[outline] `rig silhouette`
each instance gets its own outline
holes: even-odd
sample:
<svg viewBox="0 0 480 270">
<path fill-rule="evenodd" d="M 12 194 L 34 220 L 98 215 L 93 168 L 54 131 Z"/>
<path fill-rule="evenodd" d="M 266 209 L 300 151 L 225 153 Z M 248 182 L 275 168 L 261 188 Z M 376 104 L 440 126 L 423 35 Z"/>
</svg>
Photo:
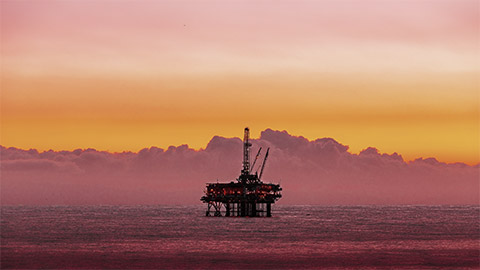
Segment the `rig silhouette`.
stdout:
<svg viewBox="0 0 480 270">
<path fill-rule="evenodd" d="M 216 216 L 222 216 L 222 212 L 227 217 L 231 216 L 252 217 L 271 217 L 271 205 L 275 203 L 278 199 L 282 197 L 281 193 L 282 189 L 279 184 L 263 183 L 261 180 L 269 152 L 268 148 L 260 168 L 260 175 L 257 170 L 254 175 L 251 173 L 261 153 L 262 148 L 260 147 L 253 163 L 250 163 L 250 148 L 252 145 L 249 141 L 249 127 L 244 129 L 243 152 L 243 166 L 241 173 L 236 182 L 224 183 L 206 183 L 205 195 L 200 200 L 207 204 L 206 216 L 211 216 L 211 211 Z"/>
</svg>

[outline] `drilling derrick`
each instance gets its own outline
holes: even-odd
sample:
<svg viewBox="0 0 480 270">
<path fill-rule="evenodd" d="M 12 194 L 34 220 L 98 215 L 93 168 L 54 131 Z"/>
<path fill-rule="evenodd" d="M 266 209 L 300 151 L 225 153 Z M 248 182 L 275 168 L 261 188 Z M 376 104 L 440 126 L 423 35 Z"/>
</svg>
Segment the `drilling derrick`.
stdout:
<svg viewBox="0 0 480 270">
<path fill-rule="evenodd" d="M 213 216 L 240 216 L 261 217 L 259 216 L 271 217 L 271 204 L 273 204 L 282 197 L 281 193 L 282 189 L 279 184 L 263 183 L 261 180 L 269 152 L 268 148 L 260 169 L 260 177 L 258 171 L 254 174 L 251 173 L 261 152 L 261 146 L 259 149 L 252 166 L 250 163 L 250 147 L 252 147 L 249 137 L 249 127 L 244 129 L 243 150 L 243 166 L 239 178 L 229 183 L 207 183 L 205 194 L 201 199 L 202 202 L 207 203 L 207 207 L 206 216 L 211 216 L 213 211 Z"/>
<path fill-rule="evenodd" d="M 244 131 L 243 156 L 243 168 L 241 172 L 240 180 L 243 182 L 244 181 L 248 181 L 248 179 L 250 175 L 250 148 L 252 145 L 249 141 L 249 129 L 247 126 Z"/>
</svg>

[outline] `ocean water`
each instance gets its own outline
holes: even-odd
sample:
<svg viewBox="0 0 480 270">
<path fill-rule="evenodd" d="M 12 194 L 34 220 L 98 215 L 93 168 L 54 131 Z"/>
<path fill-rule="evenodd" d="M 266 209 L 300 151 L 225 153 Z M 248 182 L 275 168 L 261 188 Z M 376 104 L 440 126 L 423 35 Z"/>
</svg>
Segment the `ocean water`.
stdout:
<svg viewBox="0 0 480 270">
<path fill-rule="evenodd" d="M 274 205 L 272 218 L 205 217 L 205 205 L 189 206 L 53 206 L 45 207 L 1 206 L 1 268 L 30 269 L 34 268 L 63 269 L 67 268 L 82 269 L 239 269 L 324 269 L 480 269 L 480 206 L 290 206 Z"/>
</svg>

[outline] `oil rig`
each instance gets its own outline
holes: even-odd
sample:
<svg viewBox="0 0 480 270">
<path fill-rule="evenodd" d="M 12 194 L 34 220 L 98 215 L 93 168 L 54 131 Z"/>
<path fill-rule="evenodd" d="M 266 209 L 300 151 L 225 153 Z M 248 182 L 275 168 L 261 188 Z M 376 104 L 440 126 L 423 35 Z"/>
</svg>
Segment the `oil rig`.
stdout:
<svg viewBox="0 0 480 270">
<path fill-rule="evenodd" d="M 271 206 L 277 200 L 282 197 L 281 193 L 282 189 L 279 184 L 265 183 L 261 181 L 267 159 L 269 152 L 268 148 L 262 163 L 254 174 L 252 172 L 261 153 L 261 146 L 252 164 L 250 162 L 250 148 L 252 145 L 249 141 L 249 127 L 244 129 L 243 152 L 243 167 L 240 175 L 236 180 L 229 183 L 206 183 L 205 195 L 200 200 L 207 204 L 206 216 L 211 216 L 211 211 L 216 216 L 223 216 L 230 217 L 234 216 L 245 217 L 271 217 Z M 260 174 L 257 173 L 260 169 Z"/>
</svg>

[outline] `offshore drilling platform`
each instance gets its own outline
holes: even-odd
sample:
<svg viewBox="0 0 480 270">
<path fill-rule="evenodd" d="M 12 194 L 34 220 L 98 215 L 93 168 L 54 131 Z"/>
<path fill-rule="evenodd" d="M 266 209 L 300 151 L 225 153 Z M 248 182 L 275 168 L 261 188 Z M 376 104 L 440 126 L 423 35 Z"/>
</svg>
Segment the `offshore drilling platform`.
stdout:
<svg viewBox="0 0 480 270">
<path fill-rule="evenodd" d="M 243 166 L 239 178 L 229 183 L 207 183 L 205 194 L 201 199 L 207 206 L 206 216 L 211 216 L 212 212 L 214 216 L 222 216 L 222 212 L 227 217 L 234 216 L 247 217 L 271 217 L 271 205 L 282 196 L 281 193 L 282 189 L 279 184 L 264 183 L 261 181 L 266 162 L 269 154 L 268 148 L 262 163 L 254 174 L 252 173 L 262 149 L 261 146 L 252 165 L 250 162 L 250 148 L 252 145 L 249 141 L 249 127 L 244 129 L 243 151 Z M 260 174 L 257 173 L 260 168 Z"/>
</svg>

